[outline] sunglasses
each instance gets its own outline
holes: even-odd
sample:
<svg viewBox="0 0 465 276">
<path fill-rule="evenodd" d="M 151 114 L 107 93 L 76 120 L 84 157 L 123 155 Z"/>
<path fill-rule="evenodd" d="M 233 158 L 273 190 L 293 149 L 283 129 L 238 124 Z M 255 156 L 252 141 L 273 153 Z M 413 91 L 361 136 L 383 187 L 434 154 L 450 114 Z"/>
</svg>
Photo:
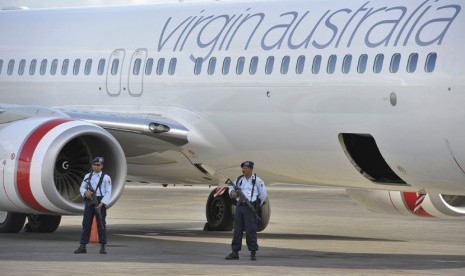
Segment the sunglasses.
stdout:
<svg viewBox="0 0 465 276">
<path fill-rule="evenodd" d="M 93 166 L 101 166 L 101 164 L 93 164 Z"/>
</svg>

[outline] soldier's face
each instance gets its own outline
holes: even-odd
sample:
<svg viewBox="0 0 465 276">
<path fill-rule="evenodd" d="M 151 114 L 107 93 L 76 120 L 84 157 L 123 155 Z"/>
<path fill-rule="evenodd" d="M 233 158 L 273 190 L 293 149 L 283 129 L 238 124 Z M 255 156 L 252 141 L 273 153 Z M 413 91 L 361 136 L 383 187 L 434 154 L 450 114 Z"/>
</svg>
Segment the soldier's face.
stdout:
<svg viewBox="0 0 465 276">
<path fill-rule="evenodd" d="M 252 168 L 251 168 L 247 166 L 243 166 L 242 168 L 242 172 L 244 176 L 249 177 L 252 173 Z"/>
<path fill-rule="evenodd" d="M 94 163 L 92 167 L 94 172 L 98 173 L 99 172 L 102 170 L 103 166 L 103 164 L 99 163 Z"/>
</svg>

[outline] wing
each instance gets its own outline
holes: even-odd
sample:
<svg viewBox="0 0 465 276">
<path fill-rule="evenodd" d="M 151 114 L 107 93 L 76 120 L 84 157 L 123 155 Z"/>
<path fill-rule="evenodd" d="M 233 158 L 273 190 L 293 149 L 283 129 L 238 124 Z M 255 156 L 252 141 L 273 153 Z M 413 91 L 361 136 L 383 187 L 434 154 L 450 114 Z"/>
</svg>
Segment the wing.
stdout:
<svg viewBox="0 0 465 276">
<path fill-rule="evenodd" d="M 108 131 L 118 142 L 123 149 L 128 166 L 128 177 L 130 181 L 139 181 L 143 182 L 148 181 L 166 183 L 218 184 L 218 182 L 213 176 L 212 170 L 201 164 L 193 163 L 184 152 L 183 146 L 189 143 L 188 137 L 189 131 L 186 127 L 174 120 L 159 115 L 147 114 L 129 114 L 86 112 L 82 111 L 60 110 L 70 118 L 82 120 L 99 126 Z"/>
<path fill-rule="evenodd" d="M 181 150 L 181 146 L 188 143 L 187 137 L 188 129 L 177 122 L 161 116 L 140 114 L 95 113 L 63 110 L 62 112 L 71 118 L 83 120 L 99 126 L 110 132 L 118 141 L 122 147 L 127 157 L 134 157 L 152 154 L 156 152 L 163 152 L 167 150 Z"/>
</svg>

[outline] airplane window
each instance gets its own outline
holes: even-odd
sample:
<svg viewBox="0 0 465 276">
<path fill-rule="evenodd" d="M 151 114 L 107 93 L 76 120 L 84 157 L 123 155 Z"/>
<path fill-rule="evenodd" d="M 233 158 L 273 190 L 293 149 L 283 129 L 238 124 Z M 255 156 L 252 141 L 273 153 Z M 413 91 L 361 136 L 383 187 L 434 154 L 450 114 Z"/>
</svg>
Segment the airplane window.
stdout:
<svg viewBox="0 0 465 276">
<path fill-rule="evenodd" d="M 318 56 L 315 56 L 313 60 L 312 71 L 313 74 L 318 74 L 320 71 L 321 63 L 322 59 L 321 55 L 316 55 Z"/>
<path fill-rule="evenodd" d="M 401 56 L 399 53 L 395 53 L 392 57 L 391 59 L 390 70 L 391 73 L 397 73 L 399 69 L 400 64 Z"/>
<path fill-rule="evenodd" d="M 216 63 L 217 59 L 214 57 L 212 57 L 209 62 L 208 69 L 208 73 L 209 75 L 213 75 L 215 71 L 216 67 Z"/>
<path fill-rule="evenodd" d="M 333 74 L 335 72 L 337 57 L 336 55 L 331 55 L 329 58 L 328 62 L 327 71 L 329 74 Z"/>
<path fill-rule="evenodd" d="M 342 72 L 345 74 L 349 73 L 350 71 L 352 60 L 352 55 L 346 55 L 343 60 L 343 63 Z"/>
<path fill-rule="evenodd" d="M 412 73 L 416 71 L 418 60 L 418 54 L 416 53 L 414 53 L 409 56 L 407 67 L 407 72 Z"/>
<path fill-rule="evenodd" d="M 383 54 L 379 54 L 375 56 L 374 67 L 373 69 L 375 73 L 380 73 L 382 70 L 382 68 L 384 60 L 384 56 Z"/>
<path fill-rule="evenodd" d="M 296 73 L 298 74 L 302 74 L 304 70 L 305 62 L 306 59 L 305 56 L 302 55 L 298 57 L 296 67 Z"/>
<path fill-rule="evenodd" d="M 69 64 L 69 59 L 65 59 L 63 62 L 62 66 L 62 70 L 61 71 L 62 75 L 67 75 Z"/>
<path fill-rule="evenodd" d="M 426 60 L 425 71 L 429 73 L 434 71 L 435 69 L 436 62 L 437 58 L 437 54 L 435 53 L 429 53 Z M 1 66 L 1 59 L 0 61 L 0 68 Z"/>
<path fill-rule="evenodd" d="M 149 58 L 146 63 L 145 73 L 146 75 L 150 75 L 152 73 L 153 65 L 153 58 Z"/>
<path fill-rule="evenodd" d="M 141 59 L 139 58 L 137 58 L 134 63 L 133 70 L 133 75 L 134 75 L 138 76 L 140 73 L 141 63 Z"/>
<path fill-rule="evenodd" d="M 78 75 L 79 73 L 81 61 L 80 59 L 76 59 L 74 63 L 73 70 L 73 75 Z"/>
<path fill-rule="evenodd" d="M 3 61 L 4 60 L 0 59 L 0 75 L 2 73 Z"/>
<path fill-rule="evenodd" d="M 115 58 L 112 63 L 111 72 L 112 75 L 116 75 L 118 73 L 119 63 L 119 59 L 117 58 Z"/>
<path fill-rule="evenodd" d="M 226 57 L 223 62 L 223 66 L 222 71 L 223 75 L 225 75 L 229 74 L 230 67 L 231 63 L 231 59 L 230 57 Z"/>
<path fill-rule="evenodd" d="M 281 68 L 281 73 L 283 74 L 287 74 L 289 70 L 290 58 L 289 56 L 284 56 L 282 61 Z"/>
<path fill-rule="evenodd" d="M 199 57 L 198 57 L 195 62 L 194 69 L 194 73 L 195 75 L 199 75 L 201 72 L 203 60 L 203 58 Z"/>
<path fill-rule="evenodd" d="M 359 60 L 357 68 L 358 73 L 363 74 L 366 70 L 367 65 L 368 57 L 366 54 L 362 54 L 359 58 Z"/>
<path fill-rule="evenodd" d="M 239 75 L 241 75 L 243 73 L 245 65 L 245 57 L 240 57 L 238 60 L 236 69 L 236 73 Z"/>
<path fill-rule="evenodd" d="M 8 64 L 7 73 L 8 75 L 12 75 L 13 74 L 15 61 L 14 59 L 11 59 Z"/>
<path fill-rule="evenodd" d="M 22 75 L 24 74 L 26 61 L 25 59 L 22 59 L 19 64 L 18 71 L 18 75 Z"/>
<path fill-rule="evenodd" d="M 40 71 L 40 75 L 45 75 L 46 71 L 47 65 L 48 60 L 47 59 L 43 59 L 41 62 Z"/>
<path fill-rule="evenodd" d="M 85 75 L 90 75 L 92 66 L 92 58 L 91 60 L 90 58 L 86 60 L 84 72 Z"/>
<path fill-rule="evenodd" d="M 257 72 L 258 64 L 258 58 L 259 57 L 256 56 L 252 57 L 252 58 L 250 62 L 249 72 L 252 76 L 253 75 Z"/>
<path fill-rule="evenodd" d="M 32 60 L 31 61 L 29 71 L 29 75 L 34 75 L 36 70 L 37 62 L 37 61 L 38 60 L 34 59 Z"/>
<path fill-rule="evenodd" d="M 99 62 L 97 72 L 98 70 L 98 75 L 103 75 L 105 69 L 105 65 L 106 61 L 103 57 Z"/>
<path fill-rule="evenodd" d="M 265 69 L 265 73 L 267 74 L 271 74 L 273 70 L 274 62 L 274 58 L 275 57 L 271 56 L 267 58 Z"/>
<path fill-rule="evenodd" d="M 169 65 L 168 72 L 169 75 L 173 75 L 175 72 L 176 68 L 177 60 L 176 58 L 172 58 L 170 61 Z"/>
<path fill-rule="evenodd" d="M 162 75 L 164 70 L 165 59 L 164 58 L 160 58 L 157 65 L 157 75 Z"/>
<path fill-rule="evenodd" d="M 52 64 L 51 62 L 50 74 L 52 75 L 56 75 L 58 63 L 58 60 L 57 59 L 53 59 Z"/>
</svg>

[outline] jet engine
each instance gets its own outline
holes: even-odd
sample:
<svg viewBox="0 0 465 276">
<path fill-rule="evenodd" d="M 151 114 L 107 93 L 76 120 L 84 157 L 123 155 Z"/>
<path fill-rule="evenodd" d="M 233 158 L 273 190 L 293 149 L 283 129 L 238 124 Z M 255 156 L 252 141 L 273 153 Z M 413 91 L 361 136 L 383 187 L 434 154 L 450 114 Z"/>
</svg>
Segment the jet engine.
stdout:
<svg viewBox="0 0 465 276">
<path fill-rule="evenodd" d="M 83 200 L 79 191 L 83 178 L 91 169 L 91 161 L 93 156 L 103 156 L 105 160 L 103 171 L 112 177 L 112 196 L 110 206 L 114 204 L 121 195 L 124 187 L 127 168 L 125 156 L 123 151 L 119 144 L 112 135 L 100 127 L 87 122 L 65 118 L 37 117 L 11 122 L 0 126 L 0 165 L 2 176 L 0 183 L 0 232 L 18 232 L 24 224 L 26 214 L 30 215 L 34 222 L 38 223 L 50 220 L 56 223 L 57 219 L 46 219 L 66 214 L 81 214 L 83 209 Z M 42 228 L 54 231 L 58 225 Z"/>
<path fill-rule="evenodd" d="M 465 215 L 465 197 L 463 196 L 426 193 L 392 191 L 353 189 L 346 189 L 351 199 L 372 211 L 380 213 L 399 214 L 413 216 L 445 218 L 456 217 Z"/>
</svg>

